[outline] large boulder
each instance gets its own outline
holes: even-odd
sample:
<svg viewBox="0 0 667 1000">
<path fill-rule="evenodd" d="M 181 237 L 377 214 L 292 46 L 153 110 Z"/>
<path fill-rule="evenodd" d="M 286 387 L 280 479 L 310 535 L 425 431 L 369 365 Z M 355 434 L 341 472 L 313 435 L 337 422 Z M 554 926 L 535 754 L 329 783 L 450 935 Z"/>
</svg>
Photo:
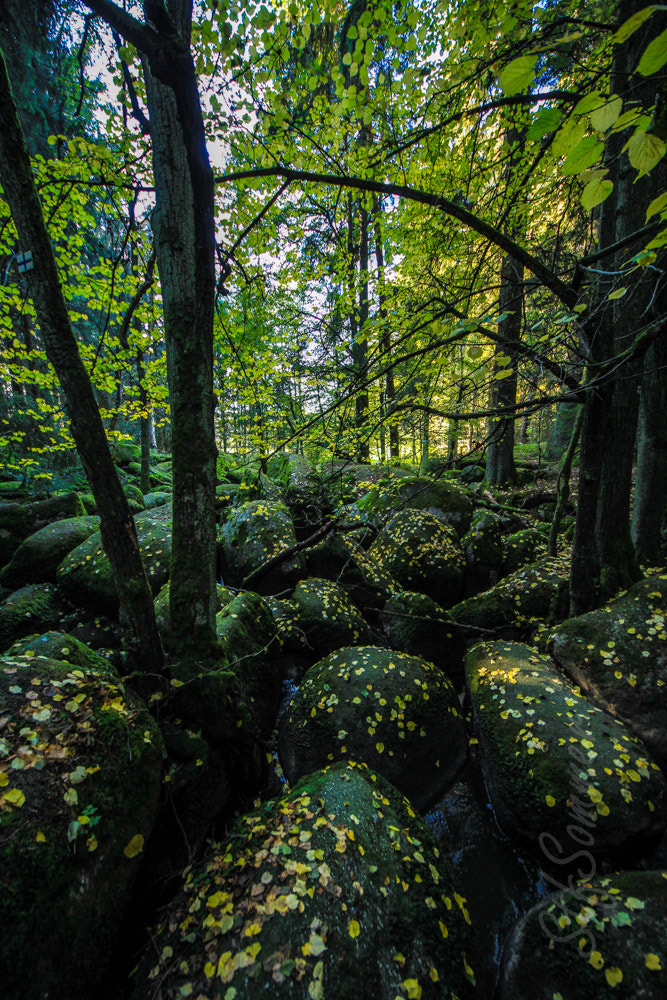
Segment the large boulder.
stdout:
<svg viewBox="0 0 667 1000">
<path fill-rule="evenodd" d="M 467 655 L 466 672 L 483 773 L 499 823 L 508 834 L 528 844 L 546 862 L 557 865 L 586 845 L 597 856 L 608 857 L 647 841 L 663 828 L 666 803 L 664 778 L 644 746 L 623 723 L 591 704 L 557 670 L 551 662 L 523 643 L 490 642 L 477 645 Z"/>
<path fill-rule="evenodd" d="M 625 594 L 597 610 L 566 621 L 551 634 L 549 647 L 555 660 L 581 688 L 607 709 L 627 723 L 642 739 L 661 767 L 667 771 L 667 630 L 665 622 L 667 615 L 667 574 L 659 574 L 640 581 Z"/>
<path fill-rule="evenodd" d="M 461 540 L 466 562 L 465 581 L 465 595 L 471 595 L 486 590 L 498 581 L 502 574 L 503 560 L 503 541 L 501 533 L 500 519 L 490 511 L 480 510 L 474 515 L 470 529 Z"/>
<path fill-rule="evenodd" d="M 449 607 L 457 601 L 461 594 L 465 564 L 463 554 L 454 530 L 428 511 L 408 509 L 397 513 L 380 532 L 371 547 L 370 554 L 384 570 L 406 589 L 427 594 L 443 607 Z"/>
<path fill-rule="evenodd" d="M 305 551 L 306 562 L 309 575 L 333 580 L 347 592 L 353 602 L 363 610 L 376 613 L 392 595 L 400 591 L 400 586 L 370 553 L 366 551 L 358 541 L 347 534 L 332 531 L 321 542 Z"/>
<path fill-rule="evenodd" d="M 510 637 L 524 637 L 542 623 L 556 623 L 566 618 L 569 601 L 569 556 L 565 553 L 555 557 L 541 559 L 531 565 L 523 567 L 501 580 L 489 590 L 466 599 L 449 610 L 449 616 L 454 622 L 470 627 L 501 630 Z"/>
<path fill-rule="evenodd" d="M 268 560 L 296 544 L 294 526 L 287 507 L 279 502 L 259 500 L 246 503 L 231 511 L 218 533 L 218 560 L 223 582 L 235 586 L 241 586 L 250 574 L 264 565 Z M 253 585 L 260 593 L 273 594 L 292 588 L 304 574 L 305 562 L 300 552 L 283 560 Z"/>
<path fill-rule="evenodd" d="M 66 609 L 52 584 L 31 584 L 12 593 L 0 604 L 0 652 L 4 651 L 15 641 L 31 634 L 44 632 L 57 627 Z"/>
<path fill-rule="evenodd" d="M 534 528 L 524 528 L 513 533 L 505 539 L 504 557 L 502 571 L 503 575 L 511 574 L 525 565 L 533 562 L 546 553 L 547 546 L 544 533 Z"/>
<path fill-rule="evenodd" d="M 419 656 L 435 664 L 450 675 L 461 673 L 464 641 L 461 637 L 461 630 L 451 622 L 447 613 L 434 601 L 426 595 L 408 591 L 404 591 L 389 599 L 381 614 L 382 626 L 392 648 L 414 656 Z"/>
<path fill-rule="evenodd" d="M 185 996 L 250 1000 L 269 997 L 297 1000 L 394 1000 L 398 997 L 438 1000 L 449 996 L 467 1000 L 473 996 L 474 963 L 467 949 L 469 917 L 463 897 L 456 891 L 448 859 L 438 850 L 423 823 L 390 785 L 365 768 L 349 762 L 310 776 L 284 797 L 240 819 L 228 843 L 214 849 L 200 866 L 188 871 L 184 887 L 169 908 L 140 967 L 132 995 L 137 1000 L 155 995 L 167 1000 Z"/>
<path fill-rule="evenodd" d="M 551 894 L 531 909 L 517 925 L 506 947 L 498 997 L 503 1000 L 653 1000 L 665 995 L 665 969 L 667 965 L 667 880 L 665 871 L 634 871 L 593 878 Z"/>
<path fill-rule="evenodd" d="M 73 666 L 89 672 L 108 673 L 113 671 L 108 661 L 102 656 L 70 634 L 57 631 L 50 631 L 45 633 L 16 641 L 7 651 L 6 656 L 11 657 L 21 656 L 26 660 L 36 656 L 66 662 Z"/>
<path fill-rule="evenodd" d="M 343 759 L 363 761 L 387 778 L 421 809 L 450 782 L 463 763 L 466 754 L 465 735 L 460 707 L 452 684 L 438 668 L 419 658 L 375 647 L 342 648 L 310 668 L 283 717 L 279 732 L 279 759 L 290 783 L 334 760 Z"/>
<path fill-rule="evenodd" d="M 10 1000 L 42 1000 L 46 997 L 78 998 L 97 995 L 111 957 L 116 937 L 154 820 L 161 778 L 162 743 L 156 724 L 141 702 L 109 671 L 84 670 L 67 663 L 37 656 L 0 659 L 0 700 L 4 708 L 0 763 L 0 850 L 3 996 Z"/>
<path fill-rule="evenodd" d="M 280 701 L 282 676 L 277 655 L 279 644 L 275 622 L 270 608 L 260 595 L 249 590 L 239 594 L 219 611 L 216 617 L 216 631 L 222 647 L 225 667 L 237 677 L 250 709 L 257 719 L 261 732 L 268 735 L 274 727 Z"/>
<path fill-rule="evenodd" d="M 86 515 L 86 510 L 79 494 L 75 492 L 68 492 L 28 504 L 27 509 L 34 519 L 35 527 L 39 528 L 45 525 L 61 519 L 82 517 Z"/>
<path fill-rule="evenodd" d="M 33 514 L 23 505 L 16 503 L 0 503 L 0 566 L 4 566 L 9 561 L 23 539 L 27 537 L 35 529 L 35 519 Z"/>
<path fill-rule="evenodd" d="M 58 567 L 56 576 L 59 587 L 71 602 L 99 613 L 115 616 L 118 611 L 118 600 L 110 564 L 103 547 L 100 532 L 95 532 L 84 542 L 68 554 Z M 171 554 L 171 506 L 136 514 L 135 521 L 142 559 L 151 590 L 155 596 L 169 577 Z"/>
<path fill-rule="evenodd" d="M 30 535 L 21 542 L 8 564 L 0 573 L 0 585 L 14 588 L 18 588 L 30 583 L 56 582 L 56 569 L 67 554 L 83 542 L 99 528 L 99 518 L 92 516 L 66 518 L 53 522 Z"/>
<path fill-rule="evenodd" d="M 298 610 L 298 620 L 309 647 L 313 650 L 316 656 L 323 656 L 343 646 L 370 645 L 375 642 L 375 637 L 370 627 L 342 588 L 335 583 L 326 579 L 311 578 L 299 582 L 295 589 L 292 598 L 292 602 Z"/>
<path fill-rule="evenodd" d="M 462 537 L 470 527 L 473 514 L 473 504 L 466 492 L 455 484 L 444 479 L 433 479 L 426 477 L 399 478 L 373 487 L 355 505 L 356 509 L 372 522 L 380 526 L 386 522 L 394 512 L 409 508 L 415 510 L 427 510 L 455 529 L 458 536 Z"/>
</svg>

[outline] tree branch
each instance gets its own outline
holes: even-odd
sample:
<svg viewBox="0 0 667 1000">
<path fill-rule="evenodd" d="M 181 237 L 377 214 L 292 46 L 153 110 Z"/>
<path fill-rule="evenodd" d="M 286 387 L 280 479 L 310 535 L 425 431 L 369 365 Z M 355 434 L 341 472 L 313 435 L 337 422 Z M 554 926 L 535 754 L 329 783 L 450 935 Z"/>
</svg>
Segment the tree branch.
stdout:
<svg viewBox="0 0 667 1000">
<path fill-rule="evenodd" d="M 309 171 L 295 170 L 279 165 L 277 166 L 230 173 L 217 178 L 217 183 L 228 183 L 240 180 L 276 176 L 285 178 L 289 183 L 297 181 L 319 183 L 371 192 L 384 195 L 400 197 L 435 208 L 456 219 L 494 244 L 514 259 L 520 262 L 532 273 L 570 309 L 577 303 L 578 294 L 572 287 L 564 282 L 540 261 L 498 229 L 482 220 L 460 205 L 439 195 L 404 185 L 387 183 L 356 177 L 333 175 Z"/>
</svg>

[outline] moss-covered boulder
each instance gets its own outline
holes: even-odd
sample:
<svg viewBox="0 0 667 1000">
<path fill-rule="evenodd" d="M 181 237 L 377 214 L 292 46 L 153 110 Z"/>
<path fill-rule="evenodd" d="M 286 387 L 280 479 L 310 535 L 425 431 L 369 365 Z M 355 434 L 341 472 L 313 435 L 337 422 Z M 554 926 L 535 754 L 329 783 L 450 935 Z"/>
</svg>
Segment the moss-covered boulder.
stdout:
<svg viewBox="0 0 667 1000">
<path fill-rule="evenodd" d="M 375 647 L 352 647 L 339 650 L 310 668 L 283 717 L 279 733 L 279 757 L 288 780 L 292 782 L 334 760 L 343 759 L 363 761 L 387 778 L 421 809 L 443 789 L 461 767 L 466 753 L 464 727 L 457 697 L 451 683 L 439 669 L 420 658 Z"/>
<path fill-rule="evenodd" d="M 461 672 L 464 643 L 460 629 L 454 627 L 446 612 L 434 601 L 426 595 L 408 591 L 404 591 L 391 598 L 386 604 L 381 616 L 382 626 L 392 648 L 414 656 L 419 656 L 435 664 L 451 676 Z"/>
<path fill-rule="evenodd" d="M 235 586 L 240 586 L 248 575 L 258 569 L 274 556 L 296 544 L 294 526 L 287 508 L 283 503 L 259 500 L 245 503 L 231 511 L 218 532 L 218 560 L 223 582 Z M 296 553 L 282 561 L 253 585 L 261 593 L 273 594 L 292 588 L 304 574 L 305 562 L 301 553 Z"/>
<path fill-rule="evenodd" d="M 111 957 L 114 942 L 154 821 L 161 774 L 162 742 L 154 721 L 141 702 L 108 671 L 86 671 L 62 661 L 35 656 L 0 659 L 0 701 L 3 707 L 0 765 L 0 845 L 3 994 L 9 1000 L 95 996 Z"/>
<path fill-rule="evenodd" d="M 144 505 L 148 510 L 163 506 L 171 501 L 171 493 L 160 491 L 151 491 L 143 496 Z"/>
<path fill-rule="evenodd" d="M 480 510 L 474 515 L 470 529 L 461 540 L 466 562 L 464 589 L 465 595 L 472 595 L 485 590 L 497 582 L 502 573 L 504 551 L 500 520 L 497 515 L 485 510 Z"/>
<path fill-rule="evenodd" d="M 512 573 L 487 591 L 469 598 L 449 609 L 449 616 L 453 621 L 463 625 L 485 629 L 500 629 L 510 637 L 521 637 L 527 635 L 542 623 L 557 623 L 567 616 L 569 597 L 569 555 L 564 553 L 556 557 L 541 559 Z"/>
<path fill-rule="evenodd" d="M 81 493 L 79 495 L 87 515 L 93 515 L 97 514 L 97 503 L 92 493 Z"/>
<path fill-rule="evenodd" d="M 23 539 L 34 531 L 35 523 L 34 515 L 23 505 L 16 503 L 0 503 L 0 566 L 4 566 L 9 561 Z"/>
<path fill-rule="evenodd" d="M 535 562 L 538 558 L 546 553 L 547 545 L 544 533 L 534 528 L 526 528 L 515 532 L 505 539 L 504 557 L 502 569 L 503 575 L 508 575 L 527 564 Z"/>
<path fill-rule="evenodd" d="M 300 621 L 298 606 L 290 599 L 279 599 L 268 597 L 266 602 L 271 611 L 277 631 L 277 636 L 282 648 L 287 651 L 297 653 L 313 652 Z"/>
<path fill-rule="evenodd" d="M 122 440 L 117 440 L 112 444 L 111 449 L 113 459 L 116 464 L 120 466 L 128 466 L 132 463 L 140 463 L 141 459 L 141 446 L 130 441 Z"/>
<path fill-rule="evenodd" d="M 34 519 L 35 527 L 39 528 L 54 521 L 67 518 L 78 518 L 86 515 L 86 510 L 80 497 L 77 492 L 69 492 L 31 503 L 27 505 L 27 509 Z"/>
<path fill-rule="evenodd" d="M 143 494 L 138 486 L 131 484 L 127 484 L 123 486 L 123 491 L 128 501 L 132 513 L 135 514 L 144 510 L 146 506 Z"/>
<path fill-rule="evenodd" d="M 550 1000 L 560 997 L 564 1000 L 656 1000 L 667 992 L 667 873 L 663 871 L 631 871 L 596 878 L 553 893 L 530 910 L 518 924 L 506 946 L 498 1000 Z"/>
<path fill-rule="evenodd" d="M 333 531 L 319 543 L 306 551 L 306 562 L 309 575 L 333 580 L 347 592 L 354 603 L 363 610 L 376 613 L 392 595 L 400 591 L 401 587 L 370 553 L 365 550 L 359 542 L 348 534 Z"/>
<path fill-rule="evenodd" d="M 455 603 L 461 595 L 465 565 L 464 556 L 454 530 L 427 510 L 403 510 L 395 515 L 381 531 L 371 546 L 370 554 L 386 572 L 406 589 L 427 594 L 443 607 L 448 607 Z"/>
<path fill-rule="evenodd" d="M 667 769 L 667 574 L 657 574 L 637 583 L 627 593 L 595 611 L 567 620 L 551 634 L 549 648 L 556 662 L 594 699 L 624 721 L 639 735 L 662 768 Z"/>
<path fill-rule="evenodd" d="M 61 619 L 60 628 L 92 650 L 101 651 L 106 658 L 112 651 L 117 654 L 122 646 L 123 635 L 119 623 L 104 615 L 96 615 L 84 609 L 78 608 L 71 610 Z M 118 655 L 114 655 L 113 659 L 114 665 L 119 665 Z"/>
<path fill-rule="evenodd" d="M 262 733 L 269 734 L 273 728 L 278 710 L 281 692 L 281 671 L 277 655 L 279 648 L 276 626 L 270 608 L 260 595 L 249 590 L 237 595 L 232 601 L 226 604 L 216 616 L 216 630 L 223 649 L 225 667 L 237 677 L 249 706 L 257 719 Z"/>
<path fill-rule="evenodd" d="M 57 567 L 67 554 L 83 542 L 99 528 L 99 518 L 92 516 L 85 516 L 58 520 L 33 533 L 23 540 L 13 555 L 11 560 L 0 573 L 0 585 L 15 588 L 21 587 L 29 583 L 55 582 Z"/>
<path fill-rule="evenodd" d="M 409 477 L 390 481 L 373 487 L 355 504 L 356 508 L 372 521 L 380 526 L 386 522 L 393 512 L 409 508 L 415 510 L 429 511 L 454 528 L 458 536 L 462 537 L 470 527 L 473 514 L 473 504 L 466 492 L 454 483 L 441 479 L 436 480 L 426 477 Z"/>
<path fill-rule="evenodd" d="M 54 586 L 50 584 L 31 584 L 12 593 L 0 604 L 0 652 L 5 650 L 16 640 L 35 633 L 40 633 L 57 627 L 66 609 Z"/>
<path fill-rule="evenodd" d="M 107 660 L 89 647 L 70 634 L 57 631 L 50 631 L 39 635 L 35 635 L 16 641 L 7 651 L 6 656 L 11 657 L 21 656 L 27 660 L 35 656 L 67 662 L 74 667 L 80 668 L 87 672 L 109 673 L 113 669 Z"/>
<path fill-rule="evenodd" d="M 552 662 L 522 643 L 492 642 L 476 645 L 466 656 L 466 672 L 485 781 L 499 822 L 507 833 L 528 844 L 548 862 L 558 864 L 585 846 L 601 858 L 631 848 L 633 841 L 644 841 L 662 829 L 665 816 L 665 780 L 642 742 L 619 720 L 591 704 L 558 671 Z"/>
<path fill-rule="evenodd" d="M 100 532 L 95 532 L 84 542 L 68 554 L 58 567 L 56 577 L 60 589 L 71 602 L 97 612 L 116 615 L 118 610 L 118 601 L 110 564 L 103 547 Z M 169 576 L 171 553 L 171 506 L 141 513 L 135 517 L 138 539 L 145 571 L 153 593 L 157 594 Z"/>
<path fill-rule="evenodd" d="M 298 610 L 299 622 L 308 644 L 317 656 L 323 656 L 343 646 L 374 644 L 375 637 L 370 627 L 343 589 L 335 583 L 326 579 L 310 578 L 300 582 L 294 590 L 292 601 Z"/>
<path fill-rule="evenodd" d="M 185 884 L 153 936 L 155 944 L 140 966 L 132 997 L 141 1000 L 149 994 L 169 1000 L 184 996 L 249 1000 L 267 996 L 297 1000 L 394 1000 L 399 997 L 433 1000 L 455 996 L 465 1000 L 473 996 L 474 962 L 467 950 L 469 918 L 464 899 L 456 890 L 450 865 L 406 800 L 378 776 L 357 764 L 342 764 L 310 776 L 286 796 L 239 820 L 228 843 L 216 847 L 202 864 L 188 873 Z"/>
<path fill-rule="evenodd" d="M 284 490 L 285 501 L 291 513 L 298 534 L 304 537 L 313 532 L 323 518 L 327 505 L 327 499 L 321 478 L 315 472 L 307 458 L 301 455 L 277 454 L 269 461 L 268 473 Z"/>
<path fill-rule="evenodd" d="M 156 622 L 163 644 L 168 645 L 170 630 L 170 584 L 168 580 L 161 588 L 154 602 Z M 216 587 L 216 613 L 234 599 L 235 592 L 219 584 Z"/>
</svg>

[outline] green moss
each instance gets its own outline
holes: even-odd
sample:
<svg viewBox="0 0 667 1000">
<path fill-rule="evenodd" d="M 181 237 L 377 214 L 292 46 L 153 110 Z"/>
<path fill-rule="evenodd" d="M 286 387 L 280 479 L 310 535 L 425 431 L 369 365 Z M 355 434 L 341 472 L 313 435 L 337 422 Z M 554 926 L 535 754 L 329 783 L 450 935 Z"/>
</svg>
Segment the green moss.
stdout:
<svg viewBox="0 0 667 1000">
<path fill-rule="evenodd" d="M 92 650 L 73 636 L 66 633 L 55 631 L 51 631 L 40 635 L 36 635 L 15 642 L 8 650 L 6 655 L 11 657 L 22 656 L 27 658 L 38 657 L 46 657 L 53 660 L 63 661 L 74 666 L 83 668 L 88 673 L 97 673 L 113 677 L 116 673 L 107 660 Z"/>
<path fill-rule="evenodd" d="M 317 655 L 324 655 L 344 646 L 373 644 L 374 636 L 369 626 L 361 614 L 354 606 L 344 589 L 331 581 L 312 577 L 301 582 L 296 586 L 292 599 L 298 610 L 298 620 L 308 644 Z"/>
</svg>

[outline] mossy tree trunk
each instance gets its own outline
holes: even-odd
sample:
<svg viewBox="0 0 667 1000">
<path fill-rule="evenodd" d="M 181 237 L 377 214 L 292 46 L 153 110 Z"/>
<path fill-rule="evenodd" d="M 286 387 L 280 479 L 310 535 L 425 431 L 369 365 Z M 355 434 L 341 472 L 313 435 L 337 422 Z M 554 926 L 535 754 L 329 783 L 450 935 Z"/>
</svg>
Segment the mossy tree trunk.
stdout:
<svg viewBox="0 0 667 1000">
<path fill-rule="evenodd" d="M 141 558 L 134 521 L 115 469 L 91 382 L 80 355 L 61 288 L 50 238 L 46 228 L 3 57 L 0 52 L 0 179 L 17 231 L 21 248 L 33 251 L 34 269 L 25 274 L 28 291 L 33 301 L 45 349 L 62 387 L 73 436 L 97 504 L 103 543 L 111 565 L 120 606 L 120 621 L 123 626 L 127 649 L 135 666 L 148 672 L 162 672 L 164 658 L 155 622 L 153 602 Z"/>
<path fill-rule="evenodd" d="M 647 353 L 641 388 L 641 393 L 636 480 L 632 527 L 632 534 L 637 558 L 643 563 L 650 566 L 658 565 L 661 561 L 661 528 L 667 502 L 667 323 L 665 328 Z"/>
<path fill-rule="evenodd" d="M 215 631 L 215 513 L 216 453 L 214 432 L 213 333 L 215 283 L 214 181 L 208 153 L 191 46 L 192 0 L 144 1 L 145 23 L 138 21 L 110 0 L 84 0 L 87 5 L 140 52 L 146 82 L 157 206 L 152 218 L 163 301 L 171 411 L 171 442 L 173 485 L 173 526 L 170 601 L 172 658 L 200 664 L 219 659 Z"/>
<path fill-rule="evenodd" d="M 594 607 L 598 601 L 631 584 L 641 576 L 630 533 L 630 501 L 643 357 L 636 351 L 621 365 L 612 362 L 624 352 L 630 350 L 643 330 L 657 319 L 656 270 L 629 271 L 627 277 L 618 276 L 646 241 L 628 243 L 621 251 L 605 256 L 597 274 L 596 307 L 585 329 L 585 345 L 588 352 L 588 388 L 581 433 L 579 498 L 573 551 L 571 581 L 571 612 L 578 615 Z M 625 140 L 620 132 L 608 138 L 604 158 L 615 187 L 600 209 L 600 250 L 612 245 L 644 227 L 646 207 L 664 184 L 664 164 L 640 179 L 622 149 Z M 655 104 L 657 79 L 632 74 L 646 45 L 665 28 L 665 18 L 655 14 L 623 44 L 615 46 L 610 91 L 643 104 L 647 110 Z M 643 7 L 639 0 L 620 0 L 616 12 L 619 25 Z M 620 299 L 609 301 L 608 294 L 626 283 L 629 289 Z M 604 382 L 596 384 L 596 375 L 607 366 Z"/>
<path fill-rule="evenodd" d="M 503 260 L 501 270 L 501 285 L 499 297 L 499 312 L 508 314 L 498 324 L 499 341 L 495 352 L 494 375 L 501 371 L 511 371 L 510 375 L 494 382 L 491 397 L 491 404 L 494 409 L 510 409 L 516 405 L 517 383 L 517 357 L 514 345 L 520 339 L 522 319 L 523 285 L 523 266 L 507 255 Z M 514 427 L 515 415 L 492 417 L 490 431 L 485 478 L 491 485 L 505 485 L 516 482 L 516 471 L 514 463 Z M 510 359 L 501 364 L 497 360 L 499 356 Z"/>
</svg>

